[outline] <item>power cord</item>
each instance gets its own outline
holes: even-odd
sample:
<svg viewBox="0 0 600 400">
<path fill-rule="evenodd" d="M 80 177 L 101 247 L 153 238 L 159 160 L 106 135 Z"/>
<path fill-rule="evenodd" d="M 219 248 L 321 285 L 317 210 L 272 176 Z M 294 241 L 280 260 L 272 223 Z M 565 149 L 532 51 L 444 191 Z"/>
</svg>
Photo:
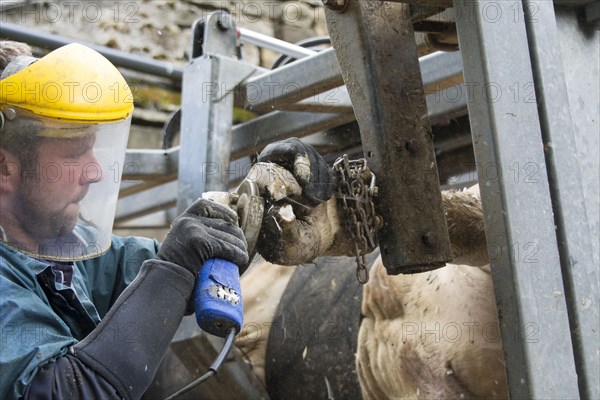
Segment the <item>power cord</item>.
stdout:
<svg viewBox="0 0 600 400">
<path fill-rule="evenodd" d="M 233 346 L 234 339 L 237 333 L 235 328 L 231 328 L 227 333 L 226 340 L 224 345 L 222 349 L 210 367 L 208 372 L 202 376 L 168 397 L 164 400 L 172 400 L 177 398 L 181 396 L 202 383 L 211 377 L 211 376 L 216 375 L 217 371 L 227 356 Z"/>
</svg>

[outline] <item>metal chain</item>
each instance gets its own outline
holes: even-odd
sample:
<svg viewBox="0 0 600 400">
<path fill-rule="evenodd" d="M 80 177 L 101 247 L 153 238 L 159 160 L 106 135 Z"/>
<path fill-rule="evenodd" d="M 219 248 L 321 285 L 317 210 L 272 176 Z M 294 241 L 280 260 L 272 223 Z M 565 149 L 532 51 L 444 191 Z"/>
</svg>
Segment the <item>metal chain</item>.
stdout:
<svg viewBox="0 0 600 400">
<path fill-rule="evenodd" d="M 357 265 L 356 273 L 358 282 L 362 284 L 368 282 L 369 274 L 366 264 L 365 255 L 377 247 L 376 232 L 380 225 L 380 219 L 375 213 L 375 209 L 372 198 L 377 195 L 377 189 L 375 176 L 368 167 L 366 159 L 350 160 L 346 154 L 337 159 L 333 166 L 340 180 L 337 193 L 338 199 L 341 203 L 344 215 L 344 222 L 346 229 L 355 245 L 355 254 Z"/>
</svg>

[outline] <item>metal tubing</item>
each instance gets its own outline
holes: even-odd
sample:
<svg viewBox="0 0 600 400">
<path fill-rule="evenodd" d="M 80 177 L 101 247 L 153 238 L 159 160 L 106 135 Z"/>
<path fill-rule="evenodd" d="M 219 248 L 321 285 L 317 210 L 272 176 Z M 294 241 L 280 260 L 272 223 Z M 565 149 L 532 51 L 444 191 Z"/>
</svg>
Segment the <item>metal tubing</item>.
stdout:
<svg viewBox="0 0 600 400">
<path fill-rule="evenodd" d="M 313 112 L 273 112 L 232 127 L 232 137 L 231 159 L 236 160 L 242 157 L 255 154 L 270 142 L 293 136 L 303 137 L 355 121 L 350 101 L 343 85 L 331 98 L 325 96 L 328 92 L 319 97 L 323 104 L 314 106 L 311 111 L 316 107 L 320 108 L 318 113 Z M 119 220 L 129 219 L 131 215 L 145 215 L 144 209 L 155 210 L 158 204 L 169 204 L 175 201 L 176 191 L 162 191 L 169 199 L 158 196 L 144 196 L 140 191 L 166 182 L 161 180 L 152 185 L 158 175 L 170 176 L 173 180 L 177 174 L 180 148 L 176 147 L 166 151 L 158 150 L 127 150 L 124 172 L 131 178 L 147 181 L 132 187 L 122 188 L 123 197 L 133 195 L 131 200 L 123 198 L 118 202 L 125 202 L 118 215 Z M 462 84 L 452 88 L 443 89 L 449 92 L 436 92 L 427 96 L 428 117 L 430 121 L 444 121 L 466 114 L 467 100 L 469 90 Z M 460 66 L 447 62 L 451 58 L 456 61 L 455 54 L 439 53 L 421 60 L 424 84 L 433 87 L 445 87 L 445 80 L 455 80 L 454 74 Z M 449 76 L 443 80 L 438 76 L 434 65 L 446 65 L 445 71 L 449 72 Z M 241 72 L 246 66 L 241 61 L 237 61 L 234 75 L 238 78 L 247 74 Z M 199 175 L 189 172 L 190 179 L 199 185 Z M 334 103 L 336 111 L 326 110 L 326 106 L 331 106 L 329 99 Z M 301 111 L 303 101 L 296 104 Z M 198 99 L 199 91 L 195 91 L 195 98 Z M 184 177 L 188 173 L 182 172 L 179 176 Z M 230 169 L 237 169 L 237 164 Z M 439 86 L 432 83 L 438 82 Z"/>
<path fill-rule="evenodd" d="M 248 107 L 255 112 L 279 110 L 298 111 L 333 112 L 337 110 L 344 112 L 351 104 L 346 88 L 341 86 L 329 92 L 325 92 L 328 88 L 342 85 L 343 81 L 335 53 L 330 49 L 271 71 L 263 71 L 261 75 L 251 78 L 242 86 L 245 90 L 242 101 L 237 102 L 239 107 Z M 427 97 L 427 103 L 432 123 L 445 116 L 439 114 L 449 115 L 448 119 L 456 117 L 456 113 L 466 109 L 467 88 L 463 85 L 457 86 L 463 81 L 461 56 L 459 52 L 439 52 L 422 57 L 419 61 L 425 93 L 431 95 Z"/>
<path fill-rule="evenodd" d="M 420 58 L 419 62 L 421 70 L 421 74 L 423 78 L 424 90 L 426 94 L 434 93 L 463 82 L 461 53 L 457 51 L 455 52 L 438 52 L 430 54 Z"/>
<path fill-rule="evenodd" d="M 206 191 L 219 191 L 226 190 L 226 182 L 220 179 L 219 168 L 227 169 L 231 155 L 233 108 L 233 91 L 224 91 L 221 84 L 230 84 L 235 75 L 235 70 L 227 68 L 229 59 L 236 56 L 236 32 L 233 22 L 225 29 L 219 24 L 225 13 L 221 11 L 210 14 L 203 23 L 195 23 L 194 30 L 202 30 L 193 34 L 203 34 L 203 40 L 198 42 L 204 49 L 205 45 L 222 56 L 217 57 L 200 50 L 191 52 L 202 56 L 193 59 L 185 69 L 182 88 L 181 145 L 179 165 L 178 213 L 182 212 Z"/>
<path fill-rule="evenodd" d="M 240 39 L 244 42 L 249 43 L 287 55 L 297 59 L 313 55 L 317 52 L 312 50 L 296 45 L 256 32 L 243 28 L 238 28 L 240 35 Z"/>
<path fill-rule="evenodd" d="M 291 112 L 279 111 L 263 116 L 257 118 L 245 123 L 234 127 L 233 132 L 235 139 L 233 144 L 232 153 L 235 158 L 254 154 L 268 144 L 276 140 L 282 140 L 294 136 L 302 137 L 307 135 L 355 121 L 354 115 L 346 113 L 323 113 L 301 112 Z M 265 132 L 273 132 L 273 134 L 265 134 Z"/>
<path fill-rule="evenodd" d="M 304 58 L 293 63 L 276 69 L 251 79 L 246 84 L 246 105 L 251 111 L 258 112 L 267 110 L 271 111 L 275 106 L 279 107 L 302 100 L 339 86 L 344 83 L 339 70 L 338 62 L 333 49 L 328 49 Z"/>
<path fill-rule="evenodd" d="M 0 25 L 0 38 L 24 42 L 34 46 L 52 50 L 74 42 L 81 43 L 99 52 L 117 66 L 172 79 L 175 81 L 181 81 L 183 74 L 183 68 L 170 63 L 132 54 L 111 48 L 83 42 L 62 36 L 48 33 L 36 29 L 23 27 L 9 22 L 2 22 Z"/>
<path fill-rule="evenodd" d="M 159 185 L 127 197 L 118 200 L 114 223 L 119 224 L 134 218 L 144 216 L 158 211 L 167 209 L 176 205 L 177 201 L 176 195 L 178 187 L 178 181 L 173 181 Z"/>
<path fill-rule="evenodd" d="M 390 1 L 406 3 L 414 5 L 428 6 L 433 7 L 452 7 L 452 0 L 377 0 L 380 1 Z M 572 7 L 577 7 L 591 3 L 596 0 L 553 0 L 553 3 L 557 5 Z"/>
<path fill-rule="evenodd" d="M 179 158 L 179 147 L 174 147 L 167 150 L 145 149 L 128 149 L 126 152 L 126 161 L 123 170 L 123 180 L 133 180 L 137 179 L 146 180 L 154 180 L 166 176 L 177 175 Z"/>
</svg>

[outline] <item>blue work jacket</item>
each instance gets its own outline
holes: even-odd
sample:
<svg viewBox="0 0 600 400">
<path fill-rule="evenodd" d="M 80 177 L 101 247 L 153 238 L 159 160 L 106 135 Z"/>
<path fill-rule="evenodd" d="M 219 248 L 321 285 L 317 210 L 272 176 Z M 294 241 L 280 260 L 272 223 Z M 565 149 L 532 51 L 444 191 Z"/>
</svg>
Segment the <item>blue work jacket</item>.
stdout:
<svg viewBox="0 0 600 400">
<path fill-rule="evenodd" d="M 104 254 L 94 259 L 75 262 L 71 287 L 63 285 L 51 268 L 51 263 L 31 258 L 0 241 L 0 399 L 17 399 L 23 395 L 26 386 L 35 375 L 40 366 L 65 354 L 68 348 L 84 338 L 101 320 L 123 290 L 135 278 L 144 260 L 155 257 L 159 243 L 150 239 L 135 237 L 122 238 L 113 236 L 111 248 Z M 127 343 L 127 337 L 135 335 L 135 327 L 122 326 L 115 333 L 115 343 Z"/>
</svg>

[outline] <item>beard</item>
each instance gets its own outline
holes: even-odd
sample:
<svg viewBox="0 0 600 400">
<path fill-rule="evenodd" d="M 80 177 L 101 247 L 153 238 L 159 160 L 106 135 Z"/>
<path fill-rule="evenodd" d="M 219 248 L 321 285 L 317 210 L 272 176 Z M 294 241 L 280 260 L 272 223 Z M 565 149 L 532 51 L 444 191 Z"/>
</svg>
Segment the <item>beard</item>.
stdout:
<svg viewBox="0 0 600 400">
<path fill-rule="evenodd" d="M 31 237 L 37 240 L 45 240 L 59 237 L 71 233 L 76 225 L 78 218 L 79 205 L 78 202 L 66 202 L 62 206 L 54 204 L 45 197 L 43 192 L 38 185 L 32 184 L 27 184 L 22 186 L 18 197 L 20 200 L 17 207 L 22 229 Z"/>
</svg>

